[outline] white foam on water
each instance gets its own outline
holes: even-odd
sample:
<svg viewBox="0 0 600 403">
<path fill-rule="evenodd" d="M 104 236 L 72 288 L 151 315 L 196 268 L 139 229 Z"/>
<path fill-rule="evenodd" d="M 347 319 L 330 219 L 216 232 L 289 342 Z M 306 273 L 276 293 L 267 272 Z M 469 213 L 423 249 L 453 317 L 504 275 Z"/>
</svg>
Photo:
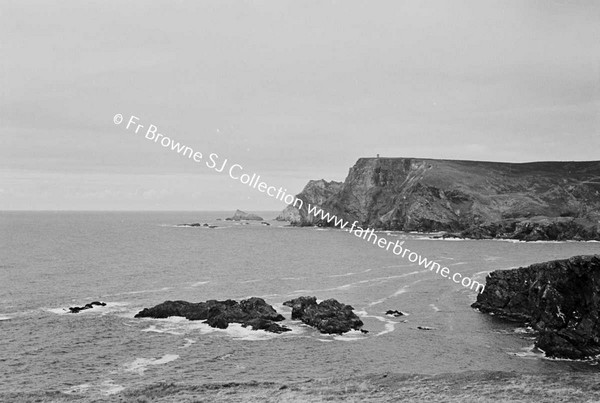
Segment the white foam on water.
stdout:
<svg viewBox="0 0 600 403">
<path fill-rule="evenodd" d="M 522 348 L 520 352 L 512 352 L 508 354 L 510 354 L 518 357 L 531 359 L 535 359 L 544 358 L 544 353 L 542 350 L 538 349 L 532 344 L 531 346 Z"/>
<path fill-rule="evenodd" d="M 335 335 L 332 339 L 339 341 L 357 341 L 366 339 L 365 334 L 357 330 L 349 330 L 351 331 L 345 333 L 342 335 Z"/>
<path fill-rule="evenodd" d="M 144 332 L 148 332 L 163 333 L 175 335 L 182 335 L 185 333 L 179 332 L 178 332 L 166 329 L 160 329 L 153 325 L 152 325 L 149 327 L 140 331 Z"/>
<path fill-rule="evenodd" d="M 382 299 L 372 302 L 368 304 L 369 307 L 380 304 L 386 301 L 388 299 L 386 298 L 382 298 Z"/>
<path fill-rule="evenodd" d="M 436 312 L 440 312 L 440 310 L 437 306 L 433 304 L 429 304 L 430 307 Z"/>
<path fill-rule="evenodd" d="M 393 294 L 392 293 L 392 297 L 396 297 L 407 292 L 407 290 L 408 286 L 404 286 L 398 290 Z"/>
<path fill-rule="evenodd" d="M 264 330 L 252 330 L 251 326 L 245 327 L 238 323 L 230 323 L 227 329 L 216 329 L 219 333 L 224 333 L 236 340 L 253 341 L 269 340 L 274 338 L 297 335 L 304 333 L 304 329 L 297 324 L 284 323 L 284 326 L 292 330 L 291 331 L 279 333 L 268 332 Z"/>
<path fill-rule="evenodd" d="M 199 281 L 194 283 L 193 283 L 189 286 L 192 287 L 197 287 L 208 283 L 211 281 Z"/>
<path fill-rule="evenodd" d="M 252 330 L 251 326 L 245 327 L 238 323 L 232 323 L 225 329 L 214 328 L 201 321 L 191 321 L 182 317 L 171 317 L 164 319 L 151 319 L 145 318 L 146 321 L 152 321 L 152 325 L 140 331 L 149 332 L 162 333 L 182 336 L 191 333 L 195 335 L 214 334 L 223 334 L 238 340 L 256 341 L 265 340 L 269 340 L 277 337 L 302 334 L 305 331 L 296 323 L 286 323 L 282 325 L 292 330 L 287 332 L 279 333 L 268 332 L 264 330 Z"/>
<path fill-rule="evenodd" d="M 178 348 L 187 348 L 191 346 L 193 344 L 197 342 L 193 339 L 186 338 L 185 341 L 187 342 L 182 346 Z"/>
<path fill-rule="evenodd" d="M 381 267 L 384 269 L 391 268 L 399 268 L 410 267 L 414 265 L 412 264 L 408 264 L 404 265 L 397 265 L 385 266 Z"/>
<path fill-rule="evenodd" d="M 292 308 L 285 305 L 284 304 L 283 302 L 276 302 L 272 304 L 271 304 L 275 310 L 279 313 L 291 313 L 292 309 Z"/>
<path fill-rule="evenodd" d="M 101 393 L 104 395 L 111 395 L 119 393 L 125 389 L 125 387 L 121 385 L 115 384 L 113 380 L 107 380 L 102 383 L 101 386 L 104 390 Z"/>
<path fill-rule="evenodd" d="M 518 327 L 514 329 L 514 333 L 524 334 L 528 334 L 535 333 L 534 329 L 532 327 L 528 326 L 524 328 L 522 327 Z"/>
<path fill-rule="evenodd" d="M 92 384 L 86 383 L 72 387 L 62 392 L 71 395 L 94 394 L 98 394 L 102 395 L 107 396 L 113 395 L 119 393 L 126 388 L 121 385 L 115 384 L 113 380 L 109 379 L 99 384 Z"/>
<path fill-rule="evenodd" d="M 67 390 L 63 391 L 63 393 L 68 394 L 82 394 L 86 392 L 90 387 L 91 389 L 91 384 L 89 384 L 85 383 L 80 385 L 74 386 Z"/>
<path fill-rule="evenodd" d="M 160 365 L 168 363 L 173 361 L 179 358 L 179 355 L 173 354 L 166 354 L 162 357 L 157 359 L 153 358 L 136 358 L 133 362 L 125 364 L 124 367 L 125 371 L 139 373 L 137 374 L 142 375 L 147 370 L 149 366 Z"/>
<path fill-rule="evenodd" d="M 381 336 L 381 335 L 393 332 L 395 329 L 395 325 L 400 322 L 393 321 L 388 318 L 381 316 L 375 315 L 371 315 L 367 312 L 363 310 L 354 312 L 359 316 L 363 318 L 373 318 L 379 321 L 384 323 L 384 329 L 378 333 L 374 336 Z"/>
<path fill-rule="evenodd" d="M 354 275 L 357 273 L 352 272 L 348 272 L 348 273 L 332 275 L 326 276 L 330 278 L 343 277 Z"/>
</svg>

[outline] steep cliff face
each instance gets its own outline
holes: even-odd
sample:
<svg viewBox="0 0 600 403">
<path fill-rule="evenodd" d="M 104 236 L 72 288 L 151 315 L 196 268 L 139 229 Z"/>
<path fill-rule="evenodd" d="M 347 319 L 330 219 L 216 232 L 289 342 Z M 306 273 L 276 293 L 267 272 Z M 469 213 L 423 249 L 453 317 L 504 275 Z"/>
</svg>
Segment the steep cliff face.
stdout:
<svg viewBox="0 0 600 403">
<path fill-rule="evenodd" d="M 343 183 L 334 181 L 328 182 L 322 179 L 320 180 L 311 180 L 305 187 L 296 197 L 304 202 L 302 210 L 292 205 L 287 206 L 276 219 L 280 221 L 288 221 L 294 225 L 315 225 L 317 222 L 314 216 L 307 213 L 308 204 L 322 206 L 328 198 L 338 193 L 342 188 Z"/>
<path fill-rule="evenodd" d="M 591 256 L 578 256 L 567 259 L 535 264 L 525 268 L 495 271 L 488 275 L 484 292 L 478 295 L 477 300 L 472 306 L 482 311 L 528 323 L 539 332 L 536 345 L 546 352 L 547 356 L 577 359 L 588 358 L 600 354 L 600 254 Z"/>
<path fill-rule="evenodd" d="M 513 238 L 526 240 L 567 239 L 600 239 L 600 162 L 542 162 L 517 164 L 507 163 L 401 158 L 360 158 L 350 171 L 342 187 L 324 200 L 311 199 L 311 194 L 305 194 L 306 201 L 319 205 L 327 211 L 351 222 L 357 219 L 362 227 L 423 232 L 444 231 L 471 238 Z M 314 217 L 301 216 L 295 222 L 301 225 L 316 224 Z"/>
</svg>

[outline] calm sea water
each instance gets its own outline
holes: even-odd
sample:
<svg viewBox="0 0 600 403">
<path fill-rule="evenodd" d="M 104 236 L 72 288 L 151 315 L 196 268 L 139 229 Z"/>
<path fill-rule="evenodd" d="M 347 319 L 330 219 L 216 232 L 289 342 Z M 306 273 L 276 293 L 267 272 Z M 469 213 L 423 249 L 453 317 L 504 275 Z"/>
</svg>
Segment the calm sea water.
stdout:
<svg viewBox="0 0 600 403">
<path fill-rule="evenodd" d="M 285 227 L 283 223 L 241 225 L 218 220 L 232 213 L 203 213 L 5 212 L 0 214 L 0 392 L 60 391 L 94 397 L 164 381 L 197 383 L 221 381 L 295 381 L 304 379 L 388 372 L 432 374 L 476 370 L 496 370 L 538 374 L 583 372 L 597 377 L 598 367 L 589 363 L 545 359 L 532 347 L 533 339 L 526 329 L 479 313 L 469 307 L 477 294 L 342 231 Z M 278 335 L 231 326 L 225 331 L 180 318 L 158 320 L 133 318 L 136 312 L 167 300 L 240 299 L 259 295 L 289 318 L 290 310 L 281 303 L 301 295 L 313 295 L 321 299 L 333 298 L 352 305 L 364 321 L 368 334 L 353 333 L 342 336 L 325 336 L 297 322 L 286 321 L 294 332 Z M 487 272 L 581 254 L 600 253 L 600 243 L 518 243 L 499 241 L 454 241 L 430 240 L 418 235 L 380 234 L 391 240 L 402 238 L 408 248 L 482 282 Z M 109 305 L 75 314 L 66 313 L 67 307 L 102 300 Z M 216 229 L 175 227 L 177 223 L 207 222 L 220 226 Z M 393 318 L 384 315 L 388 309 L 405 311 L 409 316 Z M 267 220 L 277 216 L 275 212 L 262 214 Z M 419 330 L 417 326 L 428 326 L 433 330 Z"/>
</svg>

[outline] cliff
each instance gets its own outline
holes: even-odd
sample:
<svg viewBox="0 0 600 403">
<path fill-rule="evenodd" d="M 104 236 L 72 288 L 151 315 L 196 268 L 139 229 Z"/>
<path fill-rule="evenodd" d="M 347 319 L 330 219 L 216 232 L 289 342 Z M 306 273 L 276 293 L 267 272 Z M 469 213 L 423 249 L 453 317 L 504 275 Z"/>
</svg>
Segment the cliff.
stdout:
<svg viewBox="0 0 600 403">
<path fill-rule="evenodd" d="M 306 225 L 313 225 L 317 224 L 315 217 L 307 211 L 308 203 L 315 205 L 322 205 L 327 199 L 336 194 L 342 189 L 342 183 L 334 181 L 328 182 L 322 179 L 318 180 L 311 180 L 296 197 L 304 202 L 301 210 L 293 205 L 288 205 L 276 219 L 280 221 L 288 221 L 292 224 L 301 226 Z"/>
<path fill-rule="evenodd" d="M 546 356 L 576 359 L 590 358 L 600 354 L 600 254 L 592 256 L 578 256 L 567 259 L 535 264 L 525 268 L 495 271 L 488 275 L 484 292 L 477 296 L 477 300 L 472 306 L 483 312 L 497 315 L 528 323 L 539 333 L 535 345 L 546 352 Z"/>
<path fill-rule="evenodd" d="M 328 212 L 351 222 L 357 220 L 360 226 L 380 229 L 429 232 L 444 231 L 453 235 L 471 238 L 512 238 L 524 240 L 579 240 L 600 239 L 600 161 L 586 162 L 554 162 L 508 163 L 406 158 L 361 158 L 354 164 L 342 185 L 329 186 L 326 192 L 307 191 L 311 183 L 299 195 L 305 202 L 316 204 Z M 296 216 L 282 213 L 281 217 L 288 219 L 298 225 L 330 225 L 301 213 Z"/>
</svg>

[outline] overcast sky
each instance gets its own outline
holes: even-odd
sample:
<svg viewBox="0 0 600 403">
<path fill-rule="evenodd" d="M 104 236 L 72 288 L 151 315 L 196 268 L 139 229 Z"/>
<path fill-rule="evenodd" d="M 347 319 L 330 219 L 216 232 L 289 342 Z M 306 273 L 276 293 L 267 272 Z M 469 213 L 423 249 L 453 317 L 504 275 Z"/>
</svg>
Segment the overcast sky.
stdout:
<svg viewBox="0 0 600 403">
<path fill-rule="evenodd" d="M 99 210 L 281 210 L 285 204 L 138 136 L 113 123 L 114 114 L 137 115 L 143 123 L 158 125 L 159 131 L 207 155 L 213 152 L 295 195 L 311 179 L 343 180 L 358 157 L 381 156 L 511 161 L 562 160 L 600 160 L 600 1 L 549 0 L 537 1 L 282 1 L 0 1 L 0 209 Z"/>
</svg>

